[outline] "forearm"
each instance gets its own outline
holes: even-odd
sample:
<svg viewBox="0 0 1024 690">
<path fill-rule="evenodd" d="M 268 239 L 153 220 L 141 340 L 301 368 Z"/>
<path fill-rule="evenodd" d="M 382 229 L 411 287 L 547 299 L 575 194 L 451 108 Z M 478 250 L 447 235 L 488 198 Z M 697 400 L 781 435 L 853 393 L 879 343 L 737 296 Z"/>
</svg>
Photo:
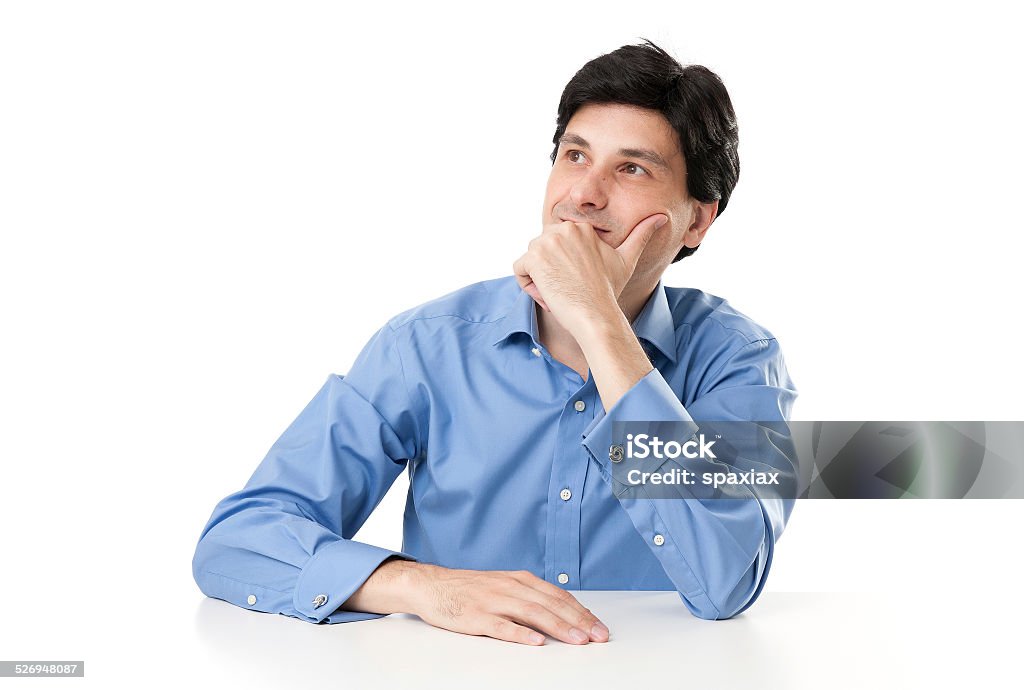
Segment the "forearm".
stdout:
<svg viewBox="0 0 1024 690">
<path fill-rule="evenodd" d="M 715 460 L 735 470 L 772 467 L 782 475 L 784 486 L 793 474 L 793 462 L 787 453 L 788 447 L 766 423 L 788 413 L 789 389 L 774 342 L 758 341 L 734 349 L 708 393 L 684 406 L 680 395 L 659 372 L 653 369 L 586 430 L 583 442 L 624 508 L 693 613 L 703 618 L 726 618 L 736 614 L 755 600 L 766 578 L 777 539 L 782 532 L 792 508 L 791 494 L 765 487 L 732 486 L 721 488 L 721 498 L 693 492 L 684 484 L 635 489 L 624 473 L 616 474 L 616 468 L 634 468 L 639 460 L 617 465 L 609 449 L 624 448 L 630 427 L 622 422 L 646 422 L 659 429 L 659 435 L 682 442 L 710 420 L 738 423 L 738 413 L 761 423 L 744 422 L 744 430 L 757 429 L 757 434 L 731 434 L 731 453 Z M 692 472 L 702 468 L 683 458 L 650 470 L 669 473 L 673 463 Z"/>
<path fill-rule="evenodd" d="M 599 316 L 588 320 L 576 335 L 578 342 L 592 373 L 605 410 L 609 410 L 639 381 L 651 371 L 653 367 L 622 311 L 615 305 Z"/>
<path fill-rule="evenodd" d="M 770 525 L 773 520 L 771 509 L 754 498 L 726 498 L 703 501 L 681 497 L 677 499 L 620 499 L 624 508 L 675 586 L 684 603 L 693 615 L 706 619 L 724 619 L 732 617 L 751 604 L 759 593 L 767 576 L 773 556 L 776 536 Z M 662 535 L 662 540 L 654 541 L 653 534 Z"/>
<path fill-rule="evenodd" d="M 333 531 L 308 517 L 307 510 L 294 503 L 275 499 L 261 493 L 242 492 L 231 495 L 219 503 L 197 546 L 193 562 L 193 576 L 203 594 L 228 601 L 244 608 L 296 617 L 315 623 L 326 621 L 332 623 L 366 619 L 368 615 L 332 614 L 349 593 L 354 591 L 386 558 L 405 555 L 363 543 L 340 538 Z"/>
</svg>

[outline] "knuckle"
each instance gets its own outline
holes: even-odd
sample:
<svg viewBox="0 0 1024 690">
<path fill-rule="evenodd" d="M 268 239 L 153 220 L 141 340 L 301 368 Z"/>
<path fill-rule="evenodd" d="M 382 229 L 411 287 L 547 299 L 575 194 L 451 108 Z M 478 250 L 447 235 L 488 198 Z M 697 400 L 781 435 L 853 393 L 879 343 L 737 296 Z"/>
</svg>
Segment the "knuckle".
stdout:
<svg viewBox="0 0 1024 690">
<path fill-rule="evenodd" d="M 535 602 L 526 602 L 521 607 L 521 613 L 525 618 L 534 619 L 544 614 L 547 610 L 542 606 Z"/>
<path fill-rule="evenodd" d="M 494 591 L 505 597 L 511 597 L 514 595 L 516 583 L 512 578 L 502 578 L 494 583 Z M 531 294 L 529 290 L 527 294 Z"/>
<path fill-rule="evenodd" d="M 570 600 L 558 597 L 554 599 L 554 607 L 557 608 L 566 619 L 577 621 L 586 619 L 586 614 L 581 611 L 579 607 Z"/>
<path fill-rule="evenodd" d="M 557 631 L 560 638 L 565 641 L 573 641 L 570 635 L 570 631 L 573 626 L 569 623 L 564 621 L 560 621 L 557 625 Z"/>
<path fill-rule="evenodd" d="M 580 615 L 580 608 L 570 599 L 561 596 L 556 599 L 556 603 L 562 611 L 567 612 L 574 617 Z"/>
</svg>

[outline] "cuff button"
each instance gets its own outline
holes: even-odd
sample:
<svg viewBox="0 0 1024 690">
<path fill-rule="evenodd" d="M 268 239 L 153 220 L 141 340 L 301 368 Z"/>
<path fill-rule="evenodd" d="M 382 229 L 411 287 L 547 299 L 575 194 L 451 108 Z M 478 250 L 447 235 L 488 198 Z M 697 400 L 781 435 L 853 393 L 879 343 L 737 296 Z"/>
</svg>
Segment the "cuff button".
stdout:
<svg viewBox="0 0 1024 690">
<path fill-rule="evenodd" d="M 327 595 L 323 594 L 318 594 L 312 601 L 314 609 L 317 609 L 324 605 L 328 600 Z"/>
<path fill-rule="evenodd" d="M 624 456 L 624 448 L 620 445 L 616 444 L 611 446 L 609 452 L 609 458 L 611 462 L 616 463 L 621 462 Z"/>
</svg>

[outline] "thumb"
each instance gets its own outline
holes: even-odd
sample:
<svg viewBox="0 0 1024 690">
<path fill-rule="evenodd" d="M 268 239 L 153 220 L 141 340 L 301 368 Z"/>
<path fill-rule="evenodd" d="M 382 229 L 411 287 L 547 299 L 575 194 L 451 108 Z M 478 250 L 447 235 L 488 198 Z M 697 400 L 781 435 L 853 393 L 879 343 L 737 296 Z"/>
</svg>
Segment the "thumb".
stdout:
<svg viewBox="0 0 1024 690">
<path fill-rule="evenodd" d="M 656 230 L 668 222 L 668 217 L 664 214 L 655 214 L 638 223 L 617 249 L 620 254 L 630 267 L 635 267 L 641 253 Z"/>
</svg>

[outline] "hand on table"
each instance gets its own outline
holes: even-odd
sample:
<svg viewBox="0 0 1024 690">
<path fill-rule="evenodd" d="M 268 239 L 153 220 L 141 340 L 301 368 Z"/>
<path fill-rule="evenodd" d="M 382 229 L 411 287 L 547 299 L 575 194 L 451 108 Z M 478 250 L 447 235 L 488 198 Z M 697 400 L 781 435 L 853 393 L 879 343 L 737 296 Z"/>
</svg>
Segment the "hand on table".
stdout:
<svg viewBox="0 0 1024 690">
<path fill-rule="evenodd" d="M 480 635 L 523 644 L 542 645 L 546 634 L 569 644 L 609 641 L 608 629 L 568 592 L 526 571 L 487 571 L 452 569 L 397 559 L 384 562 L 341 608 L 381 613 L 405 612 L 414 614 L 433 626 L 465 634 Z"/>
</svg>

